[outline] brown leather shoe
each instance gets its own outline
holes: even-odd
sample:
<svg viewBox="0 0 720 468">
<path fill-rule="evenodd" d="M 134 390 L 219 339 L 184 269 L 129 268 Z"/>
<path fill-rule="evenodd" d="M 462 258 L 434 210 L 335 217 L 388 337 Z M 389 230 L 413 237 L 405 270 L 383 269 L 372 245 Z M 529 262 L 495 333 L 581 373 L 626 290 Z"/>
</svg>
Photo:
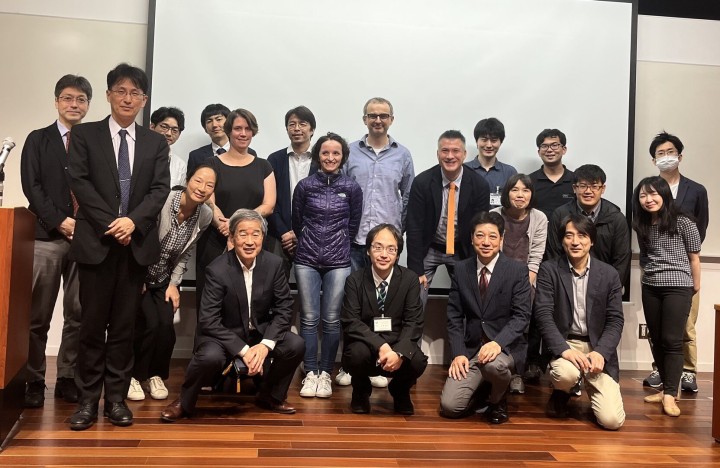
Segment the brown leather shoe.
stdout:
<svg viewBox="0 0 720 468">
<path fill-rule="evenodd" d="M 294 414 L 296 411 L 296 409 L 288 404 L 286 400 L 281 402 L 269 396 L 258 396 L 256 399 L 256 406 L 278 413 L 283 414 Z"/>
<path fill-rule="evenodd" d="M 170 404 L 161 412 L 161 419 L 163 422 L 167 422 L 171 423 L 188 416 L 188 414 L 184 411 L 182 407 L 180 398 L 178 398 Z"/>
</svg>

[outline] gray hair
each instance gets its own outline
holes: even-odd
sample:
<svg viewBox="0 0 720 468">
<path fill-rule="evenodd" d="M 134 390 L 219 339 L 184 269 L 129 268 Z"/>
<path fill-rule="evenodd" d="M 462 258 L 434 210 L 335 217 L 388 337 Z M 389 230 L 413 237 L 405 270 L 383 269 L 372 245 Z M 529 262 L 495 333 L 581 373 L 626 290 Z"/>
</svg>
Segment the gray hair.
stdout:
<svg viewBox="0 0 720 468">
<path fill-rule="evenodd" d="M 260 214 L 253 210 L 241 208 L 234 212 L 229 221 L 229 228 L 231 236 L 234 236 L 237 227 L 240 222 L 245 221 L 256 221 L 260 223 L 262 231 L 264 238 L 267 234 L 267 223 L 265 219 Z"/>
</svg>

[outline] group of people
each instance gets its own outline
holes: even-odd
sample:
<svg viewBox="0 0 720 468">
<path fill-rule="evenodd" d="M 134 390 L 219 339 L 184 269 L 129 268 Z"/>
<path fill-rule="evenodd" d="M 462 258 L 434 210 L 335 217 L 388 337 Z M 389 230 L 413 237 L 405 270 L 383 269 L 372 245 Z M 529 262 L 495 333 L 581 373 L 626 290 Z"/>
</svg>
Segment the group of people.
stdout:
<svg viewBox="0 0 720 468">
<path fill-rule="evenodd" d="M 438 267 L 444 264 L 452 280 L 447 309 L 447 333 L 452 358 L 439 407 L 443 417 L 462 417 L 483 408 L 487 420 L 498 425 L 508 421 L 507 393 L 520 392 L 548 368 L 554 390 L 546 408 L 550 417 L 566 417 L 569 399 L 583 381 L 599 425 L 611 430 L 622 426 L 625 416 L 620 392 L 617 350 L 623 326 L 622 291 L 629 278 L 630 228 L 619 208 L 604 198 L 606 175 L 600 167 L 588 163 L 571 172 L 562 163 L 567 137 L 558 129 L 543 129 L 536 142 L 543 166 L 527 176 L 496 157 L 505 138 L 504 125 L 496 118 L 481 119 L 473 131 L 479 155 L 467 163 L 466 137 L 455 129 L 441 133 L 437 146 L 438 164 L 415 176 L 411 152 L 388 134 L 395 117 L 392 103 L 379 96 L 366 101 L 362 118 L 368 133 L 350 144 L 333 132 L 312 141 L 317 119 L 305 105 L 288 110 L 284 120 L 290 144 L 262 160 L 250 146 L 259 126 L 252 112 L 211 103 L 201 113 L 201 123 L 212 142 L 190 153 L 186 164 L 170 150 L 184 129 L 184 113 L 175 107 L 162 107 L 153 112 L 148 130 L 134 122 L 147 100 L 148 76 L 136 67 L 122 63 L 108 73 L 106 94 L 111 115 L 99 122 L 81 124 L 92 99 L 92 86 L 83 76 L 65 75 L 54 88 L 58 121 L 27 136 L 21 163 L 23 190 L 37 218 L 30 345 L 25 405 L 39 408 L 44 403 L 46 338 L 61 279 L 64 287 L 64 322 L 55 395 L 78 404 L 69 426 L 80 431 L 95 424 L 104 388 L 104 415 L 118 427 L 133 424 L 133 414 L 124 400 L 167 399 L 165 383 L 175 340 L 173 318 L 180 301 L 179 287 L 193 246 L 197 246 L 196 294 L 198 319 L 194 350 L 179 396 L 161 412 L 162 421 L 171 422 L 193 414 L 200 391 L 229 371 L 256 382 L 258 406 L 280 413 L 296 412 L 286 399 L 295 372 L 302 362 L 301 397 L 331 398 L 335 360 L 342 340 L 342 364 L 334 383 L 352 386 L 351 411 L 368 414 L 373 387 L 387 387 L 398 414 L 414 414 L 410 392 L 428 364 L 420 344 L 429 289 Z M 633 193 L 633 223 L 641 250 L 643 302 L 657 368 L 647 380 L 664 391 L 646 397 L 674 417 L 681 413 L 674 401 L 680 380 L 695 383 L 693 358 L 683 366 L 683 330 L 694 340 L 694 318 L 690 305 L 700 286 L 699 250 L 709 220 L 706 189 L 678 173 L 683 147 L 678 138 L 663 132 L 654 139 L 649 152 L 661 175 L 643 179 Z M 293 302 L 288 284 L 294 268 L 300 307 L 299 336 L 291 331 Z M 406 234 L 407 268 L 398 264 Z"/>
</svg>

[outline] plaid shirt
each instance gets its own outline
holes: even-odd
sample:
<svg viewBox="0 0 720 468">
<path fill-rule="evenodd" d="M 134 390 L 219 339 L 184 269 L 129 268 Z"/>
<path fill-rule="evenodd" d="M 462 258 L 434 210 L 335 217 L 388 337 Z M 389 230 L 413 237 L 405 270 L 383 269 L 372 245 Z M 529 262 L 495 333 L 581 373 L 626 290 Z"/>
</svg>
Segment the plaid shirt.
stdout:
<svg viewBox="0 0 720 468">
<path fill-rule="evenodd" d="M 178 191 L 172 201 L 170 214 L 171 218 L 171 228 L 163 238 L 161 242 L 161 251 L 159 261 L 149 267 L 146 279 L 147 284 L 156 285 L 165 283 L 170 276 L 184 247 L 189 241 L 191 237 L 198 220 L 200 210 L 200 206 L 198 206 L 192 216 L 179 225 L 177 217 L 180 209 L 180 202 L 183 191 Z"/>
<path fill-rule="evenodd" d="M 642 279 L 642 283 L 651 286 L 678 287 L 693 287 L 693 281 L 688 254 L 700 252 L 701 242 L 697 227 L 694 222 L 684 216 L 680 215 L 677 220 L 677 234 L 670 236 L 666 232 L 660 233 L 656 224 L 652 226 L 648 245 L 641 245 L 641 259 L 644 253 L 648 259 L 643 266 L 644 273 Z"/>
</svg>

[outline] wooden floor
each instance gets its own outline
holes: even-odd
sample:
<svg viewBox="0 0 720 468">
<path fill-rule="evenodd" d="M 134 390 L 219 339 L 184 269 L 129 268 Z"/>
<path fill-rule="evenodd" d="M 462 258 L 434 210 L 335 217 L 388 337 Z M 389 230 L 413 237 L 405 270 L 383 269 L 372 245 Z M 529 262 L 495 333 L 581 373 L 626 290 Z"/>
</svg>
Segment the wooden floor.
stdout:
<svg viewBox="0 0 720 468">
<path fill-rule="evenodd" d="M 700 393 L 684 397 L 679 405 L 683 413 L 679 419 L 661 415 L 660 405 L 643 404 L 642 397 L 649 392 L 640 383 L 646 372 L 623 372 L 621 384 L 627 417 L 624 427 L 615 433 L 601 430 L 591 421 L 589 404 L 586 395 L 573 399 L 574 415 L 564 421 L 545 418 L 544 407 L 550 392 L 547 383 L 528 387 L 525 395 L 509 397 L 510 422 L 500 426 L 491 426 L 478 415 L 462 420 L 447 420 L 438 416 L 439 398 L 446 370 L 439 366 L 430 366 L 413 392 L 416 414 L 407 418 L 392 413 L 392 401 L 386 389 L 374 389 L 371 415 L 354 415 L 349 410 L 351 388 L 334 386 L 334 395 L 328 400 L 299 398 L 299 378 L 294 382 L 289 399 L 299 410 L 296 415 L 279 415 L 257 410 L 250 395 L 209 395 L 201 397 L 196 417 L 172 424 L 163 424 L 159 419 L 160 410 L 170 401 L 128 402 L 135 415 L 135 424 L 128 428 L 119 428 L 102 419 L 91 429 L 80 432 L 70 431 L 67 421 L 75 406 L 53 399 L 54 375 L 49 377 L 45 408 L 26 411 L 13 440 L 0 455 L 0 467 L 54 466 L 170 466 L 249 467 L 253 466 L 432 467 L 524 466 L 539 467 L 561 464 L 575 466 L 720 466 L 720 445 L 714 442 L 710 434 L 712 374 L 699 374 Z M 169 386 L 171 399 L 177 397 L 186 361 L 174 361 Z"/>
</svg>

